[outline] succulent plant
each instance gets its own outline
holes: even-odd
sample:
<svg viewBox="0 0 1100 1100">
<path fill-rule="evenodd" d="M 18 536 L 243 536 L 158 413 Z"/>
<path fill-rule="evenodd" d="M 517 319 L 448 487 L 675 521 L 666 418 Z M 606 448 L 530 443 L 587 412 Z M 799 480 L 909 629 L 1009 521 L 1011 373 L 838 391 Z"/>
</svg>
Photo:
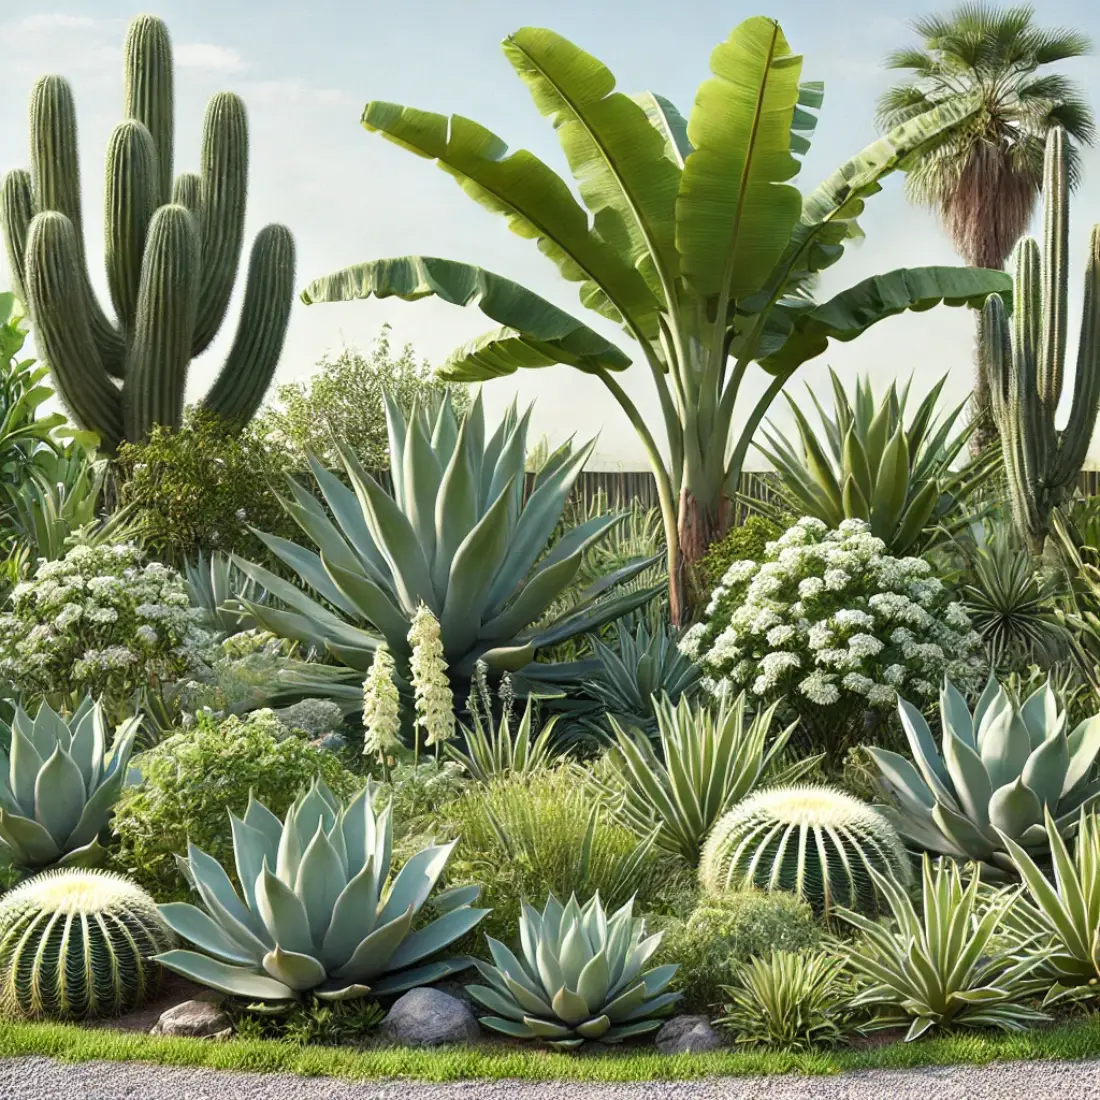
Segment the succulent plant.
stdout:
<svg viewBox="0 0 1100 1100">
<path fill-rule="evenodd" d="M 717 820 L 750 793 L 781 755 L 795 726 L 779 732 L 768 743 L 777 704 L 758 712 L 746 722 L 744 692 L 733 703 L 725 699 L 715 708 L 692 703 L 683 697 L 675 708 L 666 697 L 655 702 L 660 741 L 660 755 L 645 737 L 632 735 L 611 718 L 617 742 L 607 755 L 608 780 L 592 779 L 602 798 L 614 808 L 618 817 L 639 836 L 648 836 L 658 825 L 657 845 L 695 865 L 699 860 L 701 846 Z M 788 781 L 800 775 L 816 762 L 816 757 L 784 776 Z"/>
<path fill-rule="evenodd" d="M 836 914 L 864 934 L 847 952 L 852 967 L 866 985 L 852 1001 L 852 1007 L 878 1009 L 868 1028 L 888 1028 L 909 1025 L 908 1042 L 937 1027 L 990 1027 L 1021 1031 L 1048 1018 L 1029 1004 L 1045 984 L 1037 972 L 1045 958 L 1035 937 L 1021 941 L 1010 938 L 999 946 L 993 940 L 1013 907 L 1019 891 L 1005 889 L 988 902 L 982 895 L 980 878 L 975 874 L 964 887 L 957 864 L 941 860 L 934 866 L 926 854 L 923 869 L 923 904 L 919 915 L 907 891 L 891 879 L 873 872 L 876 884 L 888 902 L 893 921 L 885 924 L 841 908 Z"/>
<path fill-rule="evenodd" d="M 260 604 L 267 603 L 267 595 L 263 588 L 240 571 L 227 554 L 216 551 L 208 557 L 201 551 L 196 559 L 184 561 L 184 572 L 187 589 L 193 605 L 203 610 L 211 627 L 221 634 L 230 635 L 256 628 L 256 621 L 243 605 L 242 600 Z"/>
<path fill-rule="evenodd" d="M 1100 797 L 1100 783 L 1089 778 L 1100 747 L 1100 713 L 1083 721 L 1071 732 L 1067 730 L 1067 715 L 1048 681 L 1020 704 L 991 676 L 973 712 L 951 683 L 945 680 L 940 701 L 942 752 L 938 750 L 927 722 L 915 707 L 899 699 L 899 711 L 913 755 L 913 763 L 895 752 L 873 747 L 868 750 L 895 805 L 883 810 L 909 845 L 918 849 L 981 863 L 987 878 L 1015 877 L 1016 869 L 1002 838 L 1007 835 L 1036 858 L 1049 861 L 1050 838 L 1044 813 L 1048 808 L 1055 828 L 1067 835 L 1076 827 L 1079 812 Z"/>
<path fill-rule="evenodd" d="M 778 473 L 781 499 L 795 514 L 815 516 L 835 529 L 845 518 L 869 521 L 872 534 L 884 540 L 890 553 L 901 558 L 951 534 L 972 520 L 971 510 L 961 507 L 989 477 L 996 465 L 987 458 L 952 469 L 974 428 L 972 424 L 952 434 L 966 402 L 939 419 L 934 412 L 947 377 L 940 378 L 905 424 L 909 383 L 899 395 L 894 384 L 876 408 L 869 380 L 856 380 L 855 401 L 850 400 L 836 374 L 831 371 L 835 413 L 830 417 L 809 390 L 824 428 L 824 446 L 798 405 L 786 394 L 797 424 L 801 445 L 797 450 L 773 425 L 764 433 L 768 446 L 759 448 Z"/>
<path fill-rule="evenodd" d="M 487 911 L 470 908 L 480 887 L 460 887 L 439 894 L 433 901 L 434 921 L 417 921 L 456 843 L 430 847 L 411 856 L 391 883 L 392 825 L 388 807 L 375 817 L 369 786 L 343 806 L 322 781 L 318 780 L 293 803 L 283 823 L 262 804 L 251 798 L 243 820 L 230 813 L 239 894 L 221 864 L 190 843 L 182 867 L 206 909 L 180 901 L 159 907 L 169 927 L 199 950 L 172 950 L 156 958 L 169 969 L 215 990 L 261 1002 L 288 1002 L 309 994 L 328 1001 L 399 992 L 440 979 L 471 965 L 465 956 L 440 957 L 440 952 L 477 925 Z"/>
<path fill-rule="evenodd" d="M 107 158 L 107 279 L 118 322 L 108 319 L 92 289 L 84 250 L 75 105 L 70 85 L 57 75 L 40 78 L 32 90 L 30 115 L 31 171 L 8 172 L 0 194 L 3 228 L 16 291 L 29 307 L 38 346 L 51 369 L 59 391 L 80 427 L 96 432 L 105 451 L 113 452 L 122 440 L 141 441 L 155 425 L 180 426 L 188 364 L 209 346 L 224 321 L 240 259 L 246 210 L 248 139 L 245 109 L 237 95 L 221 92 L 209 102 L 204 123 L 200 174 L 173 175 L 173 65 L 169 34 L 161 20 L 142 14 L 131 23 L 124 48 L 125 118 L 110 135 Z M 203 404 L 227 422 L 242 427 L 259 407 L 281 353 L 293 297 L 294 245 L 287 228 L 271 224 L 260 231 L 253 246 L 239 327 L 224 365 Z"/>
<path fill-rule="evenodd" d="M 0 899 L 0 1008 L 31 1018 L 74 1019 L 120 1015 L 138 1007 L 158 990 L 163 972 L 153 957 L 173 946 L 174 936 L 162 919 L 152 898 L 140 887 L 119 875 L 103 871 L 63 869 L 39 874 Z"/>
<path fill-rule="evenodd" d="M 109 824 L 116 803 L 127 779 L 130 754 L 141 723 L 140 717 L 131 718 L 117 730 L 113 742 L 108 744 L 107 722 L 102 707 L 87 696 L 71 718 L 63 718 L 44 702 L 33 720 L 21 706 L 17 708 L 11 727 L 0 730 L 0 735 L 10 748 L 0 748 L 0 838 L 11 850 L 15 866 L 32 872 L 54 866 L 89 866 L 104 857 L 99 839 Z"/>
<path fill-rule="evenodd" d="M 241 561 L 238 566 L 290 610 L 245 602 L 262 627 L 329 652 L 357 674 L 347 689 L 358 701 L 364 675 L 381 640 L 388 645 L 403 678 L 408 679 L 410 624 L 423 604 L 439 622 L 446 665 L 459 698 L 464 698 L 478 659 L 493 671 L 518 670 L 532 662 L 538 650 L 594 630 L 649 601 L 655 590 L 615 594 L 614 589 L 652 564 L 644 559 L 604 575 L 564 612 L 547 614 L 578 574 L 587 550 L 616 524 L 619 517 L 609 513 L 573 529 L 547 547 L 573 485 L 591 453 L 593 442 L 575 452 L 567 444 L 549 456 L 526 495 L 524 462 L 529 411 L 519 416 L 514 405 L 488 437 L 480 396 L 459 425 L 449 394 L 434 417 L 417 407 L 407 419 L 392 400 L 387 404 L 394 495 L 387 494 L 347 447 L 341 450 L 350 487 L 315 460 L 310 465 L 332 519 L 318 498 L 291 479 L 285 507 L 317 547 L 318 553 L 269 534 L 258 536 L 324 603 L 260 566 Z"/>
<path fill-rule="evenodd" d="M 844 792 L 830 788 L 807 785 L 775 788 L 751 796 L 719 820 L 705 843 L 700 863 L 700 882 L 707 893 L 723 893 L 753 886 L 767 890 L 788 890 L 804 898 L 818 914 L 829 914 L 839 905 L 874 915 L 883 907 L 873 872 L 905 885 L 912 879 L 908 856 L 893 826 L 877 811 Z"/>
<path fill-rule="evenodd" d="M 581 906 L 574 895 L 564 907 L 551 893 L 541 914 L 524 901 L 520 921 L 521 959 L 497 939 L 487 938 L 494 965 L 476 959 L 478 971 L 489 984 L 467 986 L 469 994 L 493 1015 L 482 1017 L 481 1023 L 494 1031 L 517 1038 L 538 1038 L 560 1048 L 574 1048 L 589 1039 L 611 1044 L 656 1030 L 662 1024 L 657 1014 L 680 998 L 680 994 L 663 992 L 676 973 L 677 964 L 642 970 L 660 945 L 661 933 L 647 937 L 644 919 L 633 917 L 633 900 L 607 917 L 598 893 Z"/>
<path fill-rule="evenodd" d="M 1014 521 L 1034 553 L 1041 552 L 1051 528 L 1053 512 L 1072 497 L 1091 442 L 1100 402 L 1100 224 L 1091 230 L 1085 281 L 1084 304 L 1071 409 L 1064 429 L 1056 428 L 1056 419 L 1064 380 L 1067 343 L 1069 188 L 1065 134 L 1061 127 L 1052 127 L 1047 136 L 1044 173 L 1044 257 L 1035 239 L 1026 237 L 1017 244 L 1015 285 L 1011 325 L 1003 302 L 996 293 L 987 299 L 982 311 L 980 351 L 981 367 L 988 377 L 992 411 L 999 433 Z"/>
</svg>

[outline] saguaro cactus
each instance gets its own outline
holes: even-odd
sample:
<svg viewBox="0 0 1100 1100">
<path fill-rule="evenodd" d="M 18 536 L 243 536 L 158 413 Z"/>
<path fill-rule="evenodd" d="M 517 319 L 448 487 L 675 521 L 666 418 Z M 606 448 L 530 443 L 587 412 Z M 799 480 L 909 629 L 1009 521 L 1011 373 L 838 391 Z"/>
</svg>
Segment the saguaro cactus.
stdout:
<svg viewBox="0 0 1100 1100">
<path fill-rule="evenodd" d="M 1086 274 L 1084 304 L 1071 411 L 1064 430 L 1056 429 L 1055 418 L 1062 390 L 1067 338 L 1068 200 L 1067 165 L 1063 130 L 1055 128 L 1047 138 L 1044 180 L 1044 249 L 1042 257 L 1035 239 L 1025 237 L 1016 248 L 1015 299 L 1011 326 L 999 295 L 990 295 L 983 308 L 981 354 L 990 381 L 993 413 L 1000 433 L 1015 523 L 1035 554 L 1041 553 L 1051 526 L 1053 511 L 1071 496 L 1088 451 L 1100 402 L 1100 224 L 1091 230 Z"/>
<path fill-rule="evenodd" d="M 84 248 L 75 109 L 71 87 L 59 76 L 38 79 L 30 97 L 31 171 L 9 171 L 0 189 L 0 210 L 15 289 L 28 306 L 40 350 L 52 369 L 58 390 L 80 426 L 98 433 L 105 449 L 112 452 L 123 439 L 140 440 L 157 424 L 179 426 L 189 362 L 209 346 L 224 320 L 240 261 L 246 207 L 248 139 L 245 106 L 234 93 L 218 93 L 208 104 L 203 131 L 200 172 L 173 177 L 173 66 L 168 28 L 157 18 L 139 15 L 130 26 L 124 50 L 125 119 L 114 129 L 107 148 L 105 229 L 108 287 L 118 321 L 112 321 L 99 305 L 90 282 Z M 234 342 L 204 405 L 234 426 L 243 426 L 259 406 L 281 354 L 293 296 L 294 244 L 287 228 L 272 224 L 259 231 L 252 249 L 244 302 Z"/>
</svg>

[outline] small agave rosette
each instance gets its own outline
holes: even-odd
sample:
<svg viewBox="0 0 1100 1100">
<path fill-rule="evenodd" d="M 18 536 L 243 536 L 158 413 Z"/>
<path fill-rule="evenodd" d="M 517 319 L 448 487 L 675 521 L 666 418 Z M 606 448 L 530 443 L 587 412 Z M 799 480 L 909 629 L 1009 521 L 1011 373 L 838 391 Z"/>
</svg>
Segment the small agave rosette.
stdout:
<svg viewBox="0 0 1100 1100">
<path fill-rule="evenodd" d="M 10 728 L 9 750 L 0 749 L 0 838 L 11 851 L 14 866 L 35 871 L 56 866 L 90 866 L 101 861 L 104 853 L 98 840 L 106 828 L 127 778 L 129 760 L 141 719 L 134 717 L 117 730 L 113 743 L 109 743 L 106 718 L 101 707 L 87 696 L 68 720 L 44 703 L 33 720 L 20 705 Z"/>
<path fill-rule="evenodd" d="M 914 760 L 880 748 L 868 749 L 896 806 L 885 810 L 905 840 L 917 849 L 980 862 L 989 878 L 1014 877 L 1016 870 L 1002 839 L 1002 834 L 1044 861 L 1049 860 L 1050 842 L 1045 816 L 1049 812 L 1056 830 L 1065 837 L 1074 833 L 1080 813 L 1100 798 L 1100 783 L 1089 778 L 1100 747 L 1100 714 L 1092 716 L 1067 733 L 1067 716 L 1049 682 L 1020 704 L 991 676 L 973 713 L 955 687 L 946 680 L 941 693 L 942 752 L 938 752 L 930 727 L 916 708 L 899 699 L 899 710 Z"/>
<path fill-rule="evenodd" d="M 243 898 L 218 862 L 191 844 L 181 866 L 205 906 L 169 903 L 159 908 L 169 926 L 198 950 L 175 950 L 157 957 L 164 966 L 192 980 L 228 994 L 258 1001 L 284 1002 L 309 993 L 330 1001 L 394 993 L 439 980 L 470 965 L 466 956 L 439 957 L 444 949 L 477 925 L 488 911 L 470 908 L 481 888 L 474 886 L 457 887 L 433 898 L 434 921 L 413 925 L 430 896 L 454 848 L 454 843 L 426 848 L 409 859 L 390 884 L 392 831 L 389 807 L 375 816 L 369 786 L 343 807 L 320 779 L 290 807 L 284 822 L 252 798 L 243 820 L 230 813 L 237 875 Z"/>
<path fill-rule="evenodd" d="M 582 908 L 574 895 L 564 907 L 551 893 L 541 914 L 525 901 L 520 918 L 521 959 L 497 939 L 487 938 L 495 966 L 475 959 L 479 972 L 489 985 L 469 985 L 469 994 L 492 1014 L 481 1018 L 483 1026 L 515 1038 L 538 1038 L 562 1049 L 579 1046 L 586 1038 L 611 1044 L 658 1029 L 662 1021 L 657 1014 L 679 999 L 680 994 L 664 992 L 679 966 L 670 964 L 643 971 L 661 942 L 661 933 L 647 937 L 644 919 L 633 918 L 633 900 L 608 917 L 597 892 Z"/>
</svg>

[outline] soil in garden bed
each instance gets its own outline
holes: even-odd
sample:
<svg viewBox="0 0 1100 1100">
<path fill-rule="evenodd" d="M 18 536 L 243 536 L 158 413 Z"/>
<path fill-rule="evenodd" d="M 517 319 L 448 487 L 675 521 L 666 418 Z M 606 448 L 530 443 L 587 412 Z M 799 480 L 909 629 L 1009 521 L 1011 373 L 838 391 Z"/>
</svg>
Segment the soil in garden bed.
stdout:
<svg viewBox="0 0 1100 1100">
<path fill-rule="evenodd" d="M 105 1029 L 127 1032 L 149 1032 L 164 1012 L 188 1000 L 221 1000 L 219 995 L 176 974 L 168 974 L 163 980 L 160 991 L 157 995 L 138 1009 L 125 1015 L 104 1019 L 84 1021 L 83 1027 Z"/>
</svg>

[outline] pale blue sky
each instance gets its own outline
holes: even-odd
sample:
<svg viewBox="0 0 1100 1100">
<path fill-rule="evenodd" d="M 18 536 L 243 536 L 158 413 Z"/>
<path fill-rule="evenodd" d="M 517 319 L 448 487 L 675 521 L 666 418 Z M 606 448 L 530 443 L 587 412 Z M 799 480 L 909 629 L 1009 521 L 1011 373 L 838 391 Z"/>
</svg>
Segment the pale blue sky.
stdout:
<svg viewBox="0 0 1100 1100">
<path fill-rule="evenodd" d="M 472 261 L 524 282 L 565 308 L 581 314 L 575 291 L 535 249 L 473 203 L 439 169 L 359 128 L 362 105 L 374 97 L 469 116 L 490 127 L 512 146 L 526 146 L 566 174 L 552 129 L 539 115 L 498 47 L 503 36 L 523 25 L 548 25 L 602 58 L 627 92 L 648 89 L 667 95 L 687 114 L 711 50 L 742 19 L 760 12 L 779 19 L 793 48 L 804 55 L 803 78 L 826 81 L 825 105 L 800 181 L 807 188 L 874 137 L 873 103 L 892 78 L 879 64 L 887 50 L 912 40 L 906 22 L 920 12 L 951 5 L 853 0 L 843 6 L 788 0 L 757 8 L 695 0 L 672 4 L 650 0 L 403 0 L 399 4 L 343 0 L 163 0 L 153 10 L 168 22 L 177 52 L 177 171 L 197 167 L 201 117 L 208 95 L 225 87 L 239 92 L 248 104 L 252 133 L 249 238 L 266 221 L 284 221 L 295 231 L 300 283 L 359 260 L 418 252 Z M 45 71 L 68 76 L 77 93 L 89 253 L 101 257 L 102 160 L 108 135 L 121 111 L 120 51 L 127 21 L 140 9 L 116 0 L 23 0 L 18 15 L 0 16 L 6 58 L 0 72 L 0 171 L 26 164 L 25 102 L 31 81 Z M 307 307 L 296 304 L 278 380 L 304 378 L 325 351 L 370 343 L 384 321 L 433 361 L 488 327 L 482 315 L 429 301 L 410 305 L 393 301 Z M 802 372 L 817 389 L 829 363 L 847 377 L 868 370 L 878 382 L 916 372 L 918 391 L 949 370 L 952 396 L 961 401 L 971 383 L 970 319 L 961 311 L 943 309 L 885 322 L 854 343 L 836 346 Z M 645 465 L 638 445 L 622 414 L 597 383 L 562 367 L 518 382 L 521 398 L 536 398 L 536 430 L 557 437 L 600 433 L 598 460 L 609 467 Z M 881 270 L 958 260 L 931 213 L 908 206 L 894 177 L 861 219 L 868 239 L 831 271 L 822 295 Z M 1071 248 L 1076 331 L 1087 228 L 1100 218 L 1100 152 L 1086 157 L 1085 182 L 1074 200 Z M 1074 24 L 1100 42 L 1100 5 L 1039 0 L 1037 18 L 1047 25 Z M 191 397 L 205 389 L 231 339 L 237 304 L 217 343 L 192 369 Z M 1082 81 L 1100 109 L 1100 58 L 1067 62 L 1064 72 Z M 517 384 L 501 381 L 486 387 L 494 407 L 511 398 Z M 627 384 L 644 408 L 657 412 L 642 375 Z"/>
</svg>

